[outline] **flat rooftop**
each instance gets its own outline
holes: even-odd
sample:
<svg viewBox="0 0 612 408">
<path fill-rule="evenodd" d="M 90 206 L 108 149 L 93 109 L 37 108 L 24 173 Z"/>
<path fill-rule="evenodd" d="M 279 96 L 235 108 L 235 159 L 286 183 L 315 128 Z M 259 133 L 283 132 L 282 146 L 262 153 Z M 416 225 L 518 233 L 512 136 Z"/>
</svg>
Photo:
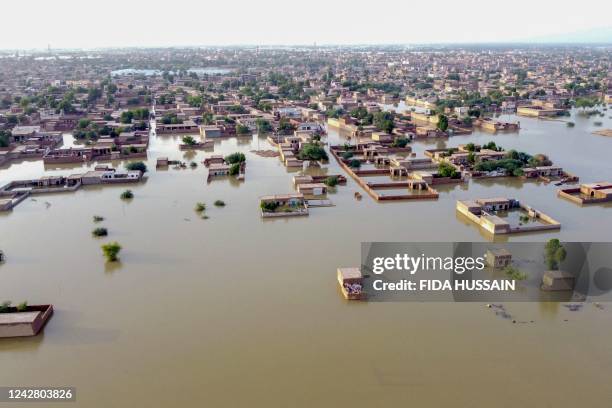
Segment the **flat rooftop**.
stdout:
<svg viewBox="0 0 612 408">
<path fill-rule="evenodd" d="M 362 278 L 362 274 L 359 267 L 346 267 L 344 268 L 338 268 L 338 272 L 342 277 L 344 279 L 360 279 Z"/>
<path fill-rule="evenodd" d="M 496 256 L 510 256 L 511 254 L 507 249 L 503 248 L 497 248 L 495 249 L 489 249 L 488 251 L 492 254 Z"/>
</svg>

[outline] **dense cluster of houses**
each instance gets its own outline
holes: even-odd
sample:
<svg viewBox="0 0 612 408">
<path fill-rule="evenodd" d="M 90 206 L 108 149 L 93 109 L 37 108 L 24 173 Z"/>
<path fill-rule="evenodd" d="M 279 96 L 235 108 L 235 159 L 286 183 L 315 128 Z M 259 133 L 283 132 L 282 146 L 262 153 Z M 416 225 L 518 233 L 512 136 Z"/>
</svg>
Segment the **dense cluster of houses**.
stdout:
<svg viewBox="0 0 612 408">
<path fill-rule="evenodd" d="M 213 147 L 217 138 L 266 133 L 287 168 L 302 168 L 307 160 L 302 151 L 307 146 L 326 146 L 321 140 L 327 126 L 336 128 L 349 139 L 349 146 L 333 146 L 329 149 L 344 169 L 377 200 L 438 198 L 432 185 L 464 182 L 471 177 L 517 176 L 550 180 L 577 181 L 556 164 L 525 163 L 516 174 L 504 167 L 490 169 L 481 163 L 504 162 L 507 152 L 492 148 L 461 145 L 455 149 L 428 149 L 422 158 L 412 153 L 410 142 L 420 138 L 440 138 L 469 133 L 478 128 L 494 132 L 520 130 L 520 122 L 506 122 L 492 117 L 493 113 L 510 112 L 533 117 L 563 116 L 578 97 L 610 100 L 606 53 L 593 49 L 572 49 L 563 54 L 546 49 L 521 50 L 507 49 L 484 50 L 451 48 L 441 52 L 394 50 L 355 51 L 343 48 L 293 51 L 208 49 L 165 50 L 162 60 L 198 65 L 203 61 L 218 69 L 206 72 L 167 65 L 159 70 L 117 70 L 126 66 L 142 66 L 160 51 L 152 50 L 131 56 L 111 50 L 101 53 L 83 67 L 76 58 L 57 59 L 50 64 L 25 56 L 7 56 L 0 64 L 0 166 L 22 158 L 38 158 L 49 164 L 113 160 L 146 157 L 150 134 L 194 135 L 178 146 L 182 150 Z M 327 184 L 301 175 L 294 180 L 297 194 L 321 196 L 327 192 Z M 222 156 L 207 157 L 209 179 L 235 172 Z M 578 195 L 586 201 L 605 200 L 606 188 L 592 188 L 588 194 L 580 190 Z M 367 181 L 368 176 L 389 175 L 389 182 Z M 71 176 L 63 180 L 40 180 L 36 183 L 75 183 Z M 385 194 L 384 189 L 408 189 L 410 194 Z M 62 143 L 65 133 L 72 133 L 75 139 L 69 146 Z M 244 161 L 239 166 L 238 178 L 244 178 Z M 358 57 L 359 64 L 346 63 Z M 312 66 L 313 56 L 321 65 Z M 391 106 L 403 103 L 401 109 Z"/>
<path fill-rule="evenodd" d="M 140 170 L 126 171 L 119 171 L 105 165 L 98 165 L 93 170 L 66 176 L 60 175 L 50 175 L 41 177 L 36 179 L 20 180 L 15 180 L 8 183 L 0 188 L 0 211 L 7 211 L 12 209 L 30 195 L 46 194 L 53 193 L 73 192 L 84 186 L 92 185 L 109 184 L 138 183 L 142 180 L 143 174 Z"/>
</svg>

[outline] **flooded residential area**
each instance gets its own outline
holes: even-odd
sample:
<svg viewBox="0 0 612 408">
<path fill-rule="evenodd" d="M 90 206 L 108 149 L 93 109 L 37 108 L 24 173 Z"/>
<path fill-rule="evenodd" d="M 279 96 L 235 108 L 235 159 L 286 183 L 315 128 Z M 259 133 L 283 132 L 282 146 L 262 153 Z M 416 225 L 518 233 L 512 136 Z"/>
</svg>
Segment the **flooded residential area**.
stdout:
<svg viewBox="0 0 612 408">
<path fill-rule="evenodd" d="M 576 406 L 605 407 L 612 399 L 609 381 L 612 364 L 612 303 L 586 303 L 578 310 L 562 302 L 522 302 L 498 304 L 447 302 L 370 302 L 360 295 L 361 242 L 483 242 L 493 246 L 510 242 L 609 242 L 612 227 L 612 139 L 600 130 L 612 129 L 610 47 L 501 48 L 362 48 L 317 46 L 294 48 L 258 47 L 1 53 L 0 66 L 0 202 L 0 301 L 13 301 L 6 313 L 37 312 L 46 322 L 34 332 L 0 339 L 0 386 L 73 386 L 77 391 L 76 406 L 293 406 L 367 406 Z M 52 310 L 32 309 L 36 305 L 52 305 Z"/>
</svg>

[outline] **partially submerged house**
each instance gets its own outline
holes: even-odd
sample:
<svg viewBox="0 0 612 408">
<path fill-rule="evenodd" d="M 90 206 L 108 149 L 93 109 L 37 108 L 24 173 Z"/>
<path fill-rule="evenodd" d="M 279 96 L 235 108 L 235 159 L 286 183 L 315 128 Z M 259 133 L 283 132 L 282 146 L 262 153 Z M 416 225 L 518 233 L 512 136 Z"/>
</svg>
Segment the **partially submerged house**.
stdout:
<svg viewBox="0 0 612 408">
<path fill-rule="evenodd" d="M 537 210 L 514 199 L 502 198 L 490 198 L 486 199 L 466 200 L 457 201 L 456 210 L 487 232 L 493 235 L 559 229 L 561 228 L 561 224 L 556 220 L 549 216 Z M 520 215 L 519 222 L 508 217 L 512 211 L 519 211 Z"/>
<path fill-rule="evenodd" d="M 264 196 L 260 198 L 260 205 L 262 218 L 263 217 L 301 216 L 304 215 L 308 215 L 308 208 L 306 200 L 304 198 L 304 194 L 300 193 L 295 193 L 293 194 L 271 195 Z"/>
<path fill-rule="evenodd" d="M 53 313 L 53 305 L 36 305 L 34 306 L 28 306 L 22 311 L 14 307 L 9 307 L 7 311 L 0 314 L 0 338 L 35 336 L 40 332 Z"/>
<path fill-rule="evenodd" d="M 542 284 L 541 289 L 547 291 L 560 291 L 573 290 L 575 285 L 575 276 L 568 272 L 556 270 L 551 270 L 545 272 L 542 279 Z"/>
<path fill-rule="evenodd" d="M 212 176 L 226 176 L 230 174 L 230 166 L 226 164 L 222 163 L 213 163 L 208 166 L 209 168 L 209 177 Z"/>
<path fill-rule="evenodd" d="M 342 293 L 345 298 L 349 300 L 363 300 L 366 298 L 366 294 L 363 289 L 363 277 L 360 268 L 354 267 L 337 268 L 337 278 Z"/>
<path fill-rule="evenodd" d="M 169 124 L 165 124 L 159 121 L 157 122 L 156 127 L 156 133 L 160 134 L 171 133 L 199 133 L 199 129 L 198 125 L 194 122 L 190 120 L 187 120 L 182 123 Z"/>
<path fill-rule="evenodd" d="M 578 204 L 591 204 L 608 202 L 612 201 L 612 182 L 599 182 L 595 183 L 583 184 L 576 188 L 561 189 L 557 191 L 558 196 L 565 198 Z"/>
<path fill-rule="evenodd" d="M 504 268 L 511 265 L 512 261 L 512 257 L 511 253 L 507 250 L 503 248 L 497 248 L 495 249 L 488 249 L 485 255 L 485 260 L 488 265 L 493 268 Z"/>
<path fill-rule="evenodd" d="M 209 166 L 212 164 L 222 164 L 226 161 L 224 161 L 224 157 L 221 155 L 213 155 L 209 157 L 204 159 L 203 164 L 208 167 Z"/>
<path fill-rule="evenodd" d="M 309 195 L 318 196 L 327 194 L 327 186 L 323 183 L 306 183 L 302 184 L 297 184 L 297 191 L 305 195 Z"/>
</svg>

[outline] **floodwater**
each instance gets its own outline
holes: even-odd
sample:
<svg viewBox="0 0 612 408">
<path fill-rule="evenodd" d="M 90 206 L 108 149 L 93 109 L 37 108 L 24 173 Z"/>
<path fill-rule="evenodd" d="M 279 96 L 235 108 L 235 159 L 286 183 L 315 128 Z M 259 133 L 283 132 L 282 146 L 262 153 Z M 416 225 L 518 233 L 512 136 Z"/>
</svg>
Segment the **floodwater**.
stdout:
<svg viewBox="0 0 612 408">
<path fill-rule="evenodd" d="M 575 313 L 557 303 L 507 304 L 506 309 L 519 323 L 498 316 L 482 304 L 440 303 L 348 303 L 341 298 L 335 277 L 336 267 L 359 265 L 361 241 L 479 241 L 489 239 L 455 213 L 456 199 L 504 196 L 519 199 L 562 222 L 561 231 L 512 236 L 503 239 L 533 241 L 552 239 L 604 241 L 610 240 L 612 205 L 582 207 L 556 197 L 554 185 L 507 179 L 439 187 L 438 201 L 375 203 L 352 179 L 328 196 L 337 206 L 311 209 L 309 217 L 261 220 L 258 199 L 260 195 L 294 192 L 291 175 L 276 158 L 259 157 L 249 151 L 270 148 L 264 137 L 228 138 L 215 143 L 214 154 L 244 151 L 248 159 L 245 182 L 218 179 L 206 184 L 206 168 L 155 170 L 155 159 L 160 156 L 199 162 L 212 152 L 183 153 L 178 150 L 179 136 L 154 136 L 151 141 L 146 182 L 138 185 L 85 188 L 71 194 L 38 196 L 19 205 L 13 212 L 0 214 L 0 246 L 8 260 L 0 266 L 0 299 L 55 304 L 56 312 L 41 336 L 22 339 L 0 339 L 0 386 L 74 386 L 78 392 L 75 407 L 196 406 L 224 407 L 455 406 L 459 407 L 574 406 L 609 407 L 612 396 L 609 380 L 612 370 L 612 304 L 600 309 L 590 305 Z M 612 139 L 591 134 L 594 120 L 612 128 L 608 110 L 605 118 L 572 118 L 577 125 L 570 129 L 562 122 L 521 118 L 521 133 L 495 134 L 481 133 L 413 144 L 419 157 L 426 148 L 495 141 L 499 145 L 532 153 L 547 153 L 553 161 L 587 181 L 612 180 Z M 27 161 L 0 170 L 0 183 L 49 173 L 72 174 L 94 166 L 45 166 L 39 161 Z M 115 239 L 123 245 L 120 264 L 105 264 L 99 245 Z M 90 235 L 95 225 L 109 228 L 109 238 L 99 239 Z M 194 210 L 195 202 L 207 202 L 206 219 L 202 219 Z M 136 194 L 132 202 L 121 201 L 118 195 L 128 187 Z M 334 174 L 343 172 L 333 160 L 319 172 Z M 340 142 L 337 132 L 330 131 L 330 143 Z M 93 214 L 107 219 L 98 225 L 92 222 Z M 226 201 L 223 209 L 212 205 L 217 198 Z M 363 199 L 357 202 L 353 192 L 362 191 Z"/>
</svg>

